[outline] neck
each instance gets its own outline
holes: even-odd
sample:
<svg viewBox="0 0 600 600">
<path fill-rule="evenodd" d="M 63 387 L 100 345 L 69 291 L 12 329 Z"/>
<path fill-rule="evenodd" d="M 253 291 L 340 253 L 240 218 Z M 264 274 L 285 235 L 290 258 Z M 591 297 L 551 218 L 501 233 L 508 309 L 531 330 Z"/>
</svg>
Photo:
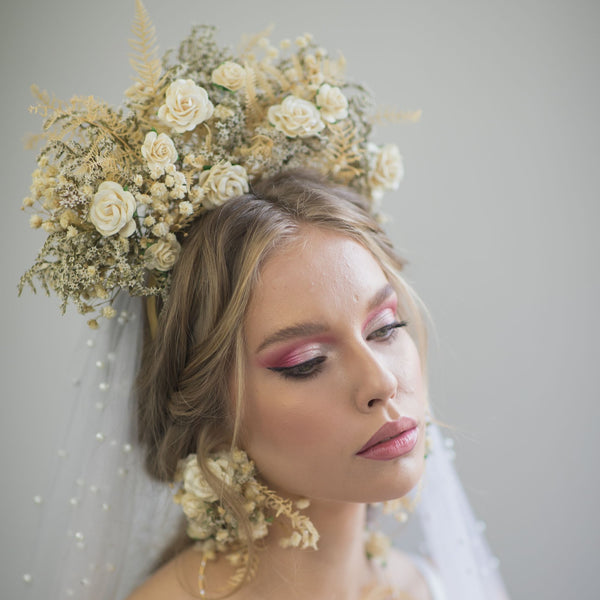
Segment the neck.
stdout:
<svg viewBox="0 0 600 600">
<path fill-rule="evenodd" d="M 253 583 L 261 592 L 261 598 L 278 598 L 283 597 L 297 599 L 309 598 L 316 599 L 354 600 L 360 597 L 360 590 L 368 584 L 372 571 L 364 551 L 364 532 L 366 516 L 366 504 L 319 502 L 315 501 L 306 512 L 320 534 L 318 551 L 293 548 L 282 549 L 279 545 L 280 533 L 277 522 L 273 524 L 272 531 L 267 540 L 265 548 L 260 552 L 259 570 Z"/>
</svg>

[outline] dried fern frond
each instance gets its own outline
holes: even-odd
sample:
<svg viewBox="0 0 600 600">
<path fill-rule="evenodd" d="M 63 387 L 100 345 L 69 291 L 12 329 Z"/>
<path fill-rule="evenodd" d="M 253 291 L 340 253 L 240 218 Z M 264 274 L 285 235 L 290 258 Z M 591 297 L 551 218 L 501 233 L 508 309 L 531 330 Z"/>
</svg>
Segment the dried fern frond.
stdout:
<svg viewBox="0 0 600 600">
<path fill-rule="evenodd" d="M 283 74 L 280 69 L 269 63 L 262 64 L 262 69 L 272 77 L 279 85 L 282 91 L 285 92 L 290 89 L 290 83 L 288 79 Z"/>
<path fill-rule="evenodd" d="M 374 124 L 381 124 L 385 122 L 389 122 L 396 123 L 404 121 L 411 122 L 415 122 L 419 121 L 422 115 L 422 110 L 406 111 L 399 110 L 389 107 L 380 107 L 371 118 L 370 121 Z"/>
<path fill-rule="evenodd" d="M 248 62 L 244 62 L 244 67 L 246 71 L 245 84 L 243 89 L 245 93 L 245 101 L 246 121 L 249 126 L 260 119 L 260 111 L 257 100 L 256 81 L 256 74 L 254 70 Z"/>
<path fill-rule="evenodd" d="M 267 99 L 271 104 L 275 102 L 275 91 L 273 87 L 267 78 L 266 73 L 262 65 L 258 65 L 254 64 L 253 67 L 253 71 L 256 77 L 257 84 L 264 94 Z"/>
<path fill-rule="evenodd" d="M 323 62 L 323 73 L 326 81 L 333 85 L 342 85 L 345 80 L 346 58 L 340 53 L 337 60 L 325 59 Z"/>
<path fill-rule="evenodd" d="M 47 90 L 43 90 L 34 84 L 29 87 L 32 94 L 37 100 L 38 104 L 29 107 L 29 112 L 41 116 L 42 118 L 46 118 L 54 112 L 63 110 L 65 106 L 64 102 L 58 99 L 53 94 L 51 97 Z"/>
<path fill-rule="evenodd" d="M 330 164 L 329 169 L 347 182 L 355 177 L 360 175 L 362 171 L 361 164 L 364 155 L 360 149 L 359 140 L 355 126 L 351 120 L 347 119 L 333 124 L 329 124 L 328 128 L 331 134 L 326 151 L 327 156 Z"/>
<path fill-rule="evenodd" d="M 158 49 L 156 41 L 156 34 L 155 29 L 145 8 L 141 0 L 136 0 L 136 7 L 134 21 L 132 27 L 132 32 L 136 38 L 128 40 L 133 51 L 133 53 L 130 58 L 130 64 L 136 72 L 138 76 L 136 82 L 143 91 L 149 96 L 153 95 L 158 87 L 161 76 L 161 62 L 158 56 Z"/>
<path fill-rule="evenodd" d="M 260 40 L 264 38 L 268 38 L 274 29 L 274 25 L 270 24 L 263 30 L 255 34 L 249 35 L 247 34 L 243 35 L 241 41 L 239 49 L 239 53 L 240 57 L 244 58 L 251 54 L 254 49 L 258 44 Z"/>
</svg>

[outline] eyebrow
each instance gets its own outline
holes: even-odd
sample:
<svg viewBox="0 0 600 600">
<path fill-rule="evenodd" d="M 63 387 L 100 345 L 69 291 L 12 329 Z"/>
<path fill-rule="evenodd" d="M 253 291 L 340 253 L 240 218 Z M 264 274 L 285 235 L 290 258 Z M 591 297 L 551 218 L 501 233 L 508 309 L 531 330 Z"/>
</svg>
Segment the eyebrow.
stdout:
<svg viewBox="0 0 600 600">
<path fill-rule="evenodd" d="M 267 347 L 275 343 L 286 341 L 291 339 L 318 335 L 327 331 L 327 325 L 317 322 L 305 322 L 280 329 L 269 336 L 261 343 L 256 352 L 259 353 Z M 392 285 L 388 283 L 375 294 L 368 304 L 367 311 L 371 312 L 384 302 L 388 298 L 396 292 Z"/>
</svg>

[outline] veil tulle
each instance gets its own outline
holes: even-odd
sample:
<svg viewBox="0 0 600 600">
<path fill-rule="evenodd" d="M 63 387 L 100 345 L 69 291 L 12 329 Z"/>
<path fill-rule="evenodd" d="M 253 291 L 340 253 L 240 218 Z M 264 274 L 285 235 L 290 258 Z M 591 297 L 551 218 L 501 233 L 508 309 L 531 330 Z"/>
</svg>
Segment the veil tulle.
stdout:
<svg viewBox="0 0 600 600">
<path fill-rule="evenodd" d="M 144 472 L 141 452 L 136 443 L 135 422 L 131 390 L 138 367 L 142 332 L 142 300 L 124 296 L 118 300 L 118 316 L 88 336 L 82 358 L 82 378 L 71 386 L 72 406 L 66 418 L 67 430 L 57 449 L 56 475 L 50 490 L 34 499 L 39 506 L 40 535 L 29 564 L 24 567 L 24 598 L 37 600 L 77 598 L 81 600 L 121 600 L 144 580 L 181 524 L 180 508 L 173 503 L 170 486 L 152 481 Z M 383 522 L 395 545 L 428 558 L 435 567 L 448 600 L 500 600 L 506 597 L 496 562 L 484 539 L 481 526 L 474 517 L 452 463 L 452 450 L 448 448 L 438 428 L 433 424 L 429 429 L 432 440 L 420 502 L 408 526 L 399 528 L 392 519 Z"/>
</svg>

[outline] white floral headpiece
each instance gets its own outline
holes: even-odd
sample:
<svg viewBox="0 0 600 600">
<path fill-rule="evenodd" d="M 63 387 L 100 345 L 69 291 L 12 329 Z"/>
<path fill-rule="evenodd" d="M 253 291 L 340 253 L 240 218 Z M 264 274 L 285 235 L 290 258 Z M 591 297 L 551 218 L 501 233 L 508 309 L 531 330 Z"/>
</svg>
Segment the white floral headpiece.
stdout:
<svg viewBox="0 0 600 600">
<path fill-rule="evenodd" d="M 318 170 L 334 181 L 349 185 L 371 200 L 378 200 L 385 190 L 396 189 L 403 175 L 402 159 L 396 145 L 377 146 L 369 142 L 373 118 L 371 97 L 365 89 L 344 79 L 344 58 L 333 59 L 306 34 L 292 42 L 284 39 L 276 49 L 264 35 L 252 37 L 238 55 L 215 44 L 213 27 L 195 27 L 176 53 L 167 53 L 162 62 L 157 57 L 154 29 L 141 2 L 137 0 L 132 63 L 138 75 L 134 85 L 126 91 L 125 108 L 115 107 L 94 98 L 77 96 L 63 103 L 34 87 L 39 103 L 31 109 L 45 118 L 41 138 L 45 143 L 39 155 L 30 194 L 22 204 L 31 211 L 30 226 L 44 229 L 49 235 L 33 266 L 22 277 L 18 291 L 38 280 L 47 292 L 53 291 L 61 298 L 63 311 L 71 300 L 82 313 L 97 313 L 87 323 L 97 328 L 97 316 L 114 317 L 113 300 L 121 288 L 136 296 L 167 295 L 171 272 L 180 252 L 180 236 L 198 215 L 248 191 L 253 181 L 288 168 L 307 167 Z"/>
</svg>

